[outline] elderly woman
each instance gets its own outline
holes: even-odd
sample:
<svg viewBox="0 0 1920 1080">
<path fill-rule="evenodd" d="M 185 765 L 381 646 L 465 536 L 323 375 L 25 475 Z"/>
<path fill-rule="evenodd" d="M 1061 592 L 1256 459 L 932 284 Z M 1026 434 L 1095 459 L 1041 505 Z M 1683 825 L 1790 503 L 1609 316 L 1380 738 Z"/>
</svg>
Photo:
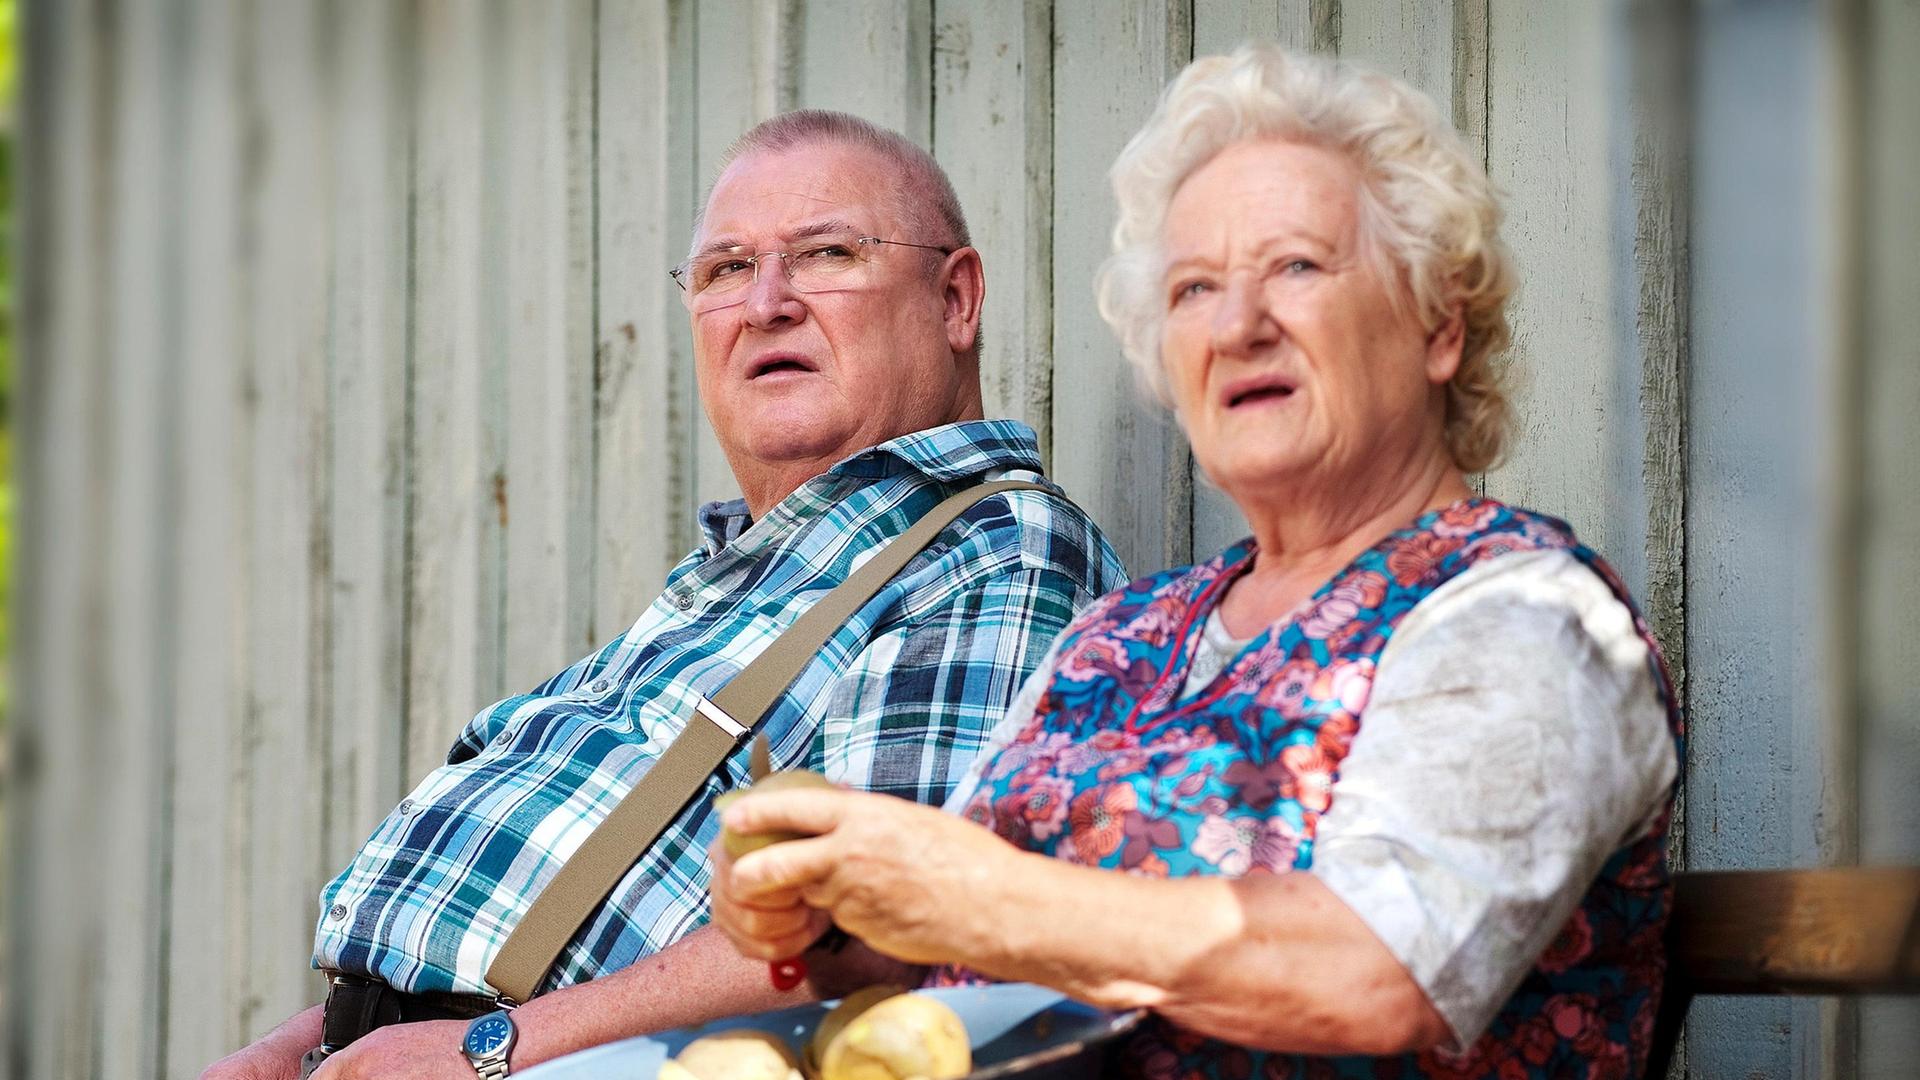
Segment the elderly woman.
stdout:
<svg viewBox="0 0 1920 1080">
<path fill-rule="evenodd" d="M 1403 84 L 1344 65 L 1254 47 L 1192 64 L 1114 166 L 1120 224 L 1099 287 L 1102 309 L 1147 383 L 1173 407 L 1206 474 L 1243 509 L 1254 535 L 1205 563 L 1150 576 L 1095 603 L 1061 637 L 945 814 L 894 799 L 832 790 L 744 798 L 727 813 L 730 829 L 809 834 L 731 862 L 716 849 L 715 919 L 746 954 L 772 959 L 802 953 L 835 923 L 872 953 L 955 977 L 1034 981 L 1100 1005 L 1154 1013 L 1124 1053 L 1131 1072 L 1151 1076 L 1633 1076 L 1642 1069 L 1658 995 L 1667 894 L 1663 847 L 1680 727 L 1654 645 L 1613 573 L 1559 521 L 1476 496 L 1466 480 L 1500 453 L 1506 408 L 1493 358 L 1506 344 L 1513 274 L 1488 178 L 1430 102 Z"/>
</svg>

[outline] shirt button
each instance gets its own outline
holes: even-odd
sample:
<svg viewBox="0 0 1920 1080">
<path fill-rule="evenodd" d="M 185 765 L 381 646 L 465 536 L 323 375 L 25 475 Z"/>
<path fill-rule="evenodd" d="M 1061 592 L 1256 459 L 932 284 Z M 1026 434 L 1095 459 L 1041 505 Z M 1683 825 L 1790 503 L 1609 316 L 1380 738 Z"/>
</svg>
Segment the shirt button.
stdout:
<svg viewBox="0 0 1920 1080">
<path fill-rule="evenodd" d="M 675 598 L 674 603 L 677 608 L 682 611 L 688 611 L 693 605 L 693 600 L 691 596 L 685 594 L 681 594 Z"/>
<path fill-rule="evenodd" d="M 507 745 L 511 739 L 511 733 L 507 731 L 503 731 L 494 741 L 496 745 L 503 746 Z"/>
<path fill-rule="evenodd" d="M 605 692 L 611 685 L 609 680 L 603 678 L 593 682 L 589 688 L 591 692 L 596 694 Z"/>
<path fill-rule="evenodd" d="M 398 805 L 398 812 L 403 816 L 411 813 L 414 807 L 412 799 L 405 799 Z"/>
<path fill-rule="evenodd" d="M 345 918 L 347 914 L 347 909 L 344 905 L 336 904 L 329 910 L 329 918 L 333 921 L 339 921 Z"/>
</svg>

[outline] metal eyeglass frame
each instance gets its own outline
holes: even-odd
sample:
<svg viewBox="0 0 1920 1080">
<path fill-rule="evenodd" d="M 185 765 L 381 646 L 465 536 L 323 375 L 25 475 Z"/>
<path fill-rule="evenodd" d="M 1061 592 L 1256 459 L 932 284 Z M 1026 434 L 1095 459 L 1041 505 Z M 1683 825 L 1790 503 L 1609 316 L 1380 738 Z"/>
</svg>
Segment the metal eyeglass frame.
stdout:
<svg viewBox="0 0 1920 1080">
<path fill-rule="evenodd" d="M 810 290 L 794 285 L 791 270 L 794 251 L 768 250 L 738 257 L 749 265 L 752 275 L 748 280 L 748 289 L 741 289 L 742 303 L 752 284 L 757 283 L 760 260 L 769 257 L 778 259 L 789 284 L 802 293 L 821 290 Z M 857 236 L 852 241 L 855 245 L 863 248 L 868 245 L 888 245 L 935 251 L 948 256 L 960 248 L 937 245 L 929 245 L 885 239 L 875 236 Z M 692 259 L 669 269 L 669 275 L 690 300 L 702 294 L 691 291 L 686 279 L 691 269 Z M 733 306 L 730 302 L 715 307 Z"/>
</svg>

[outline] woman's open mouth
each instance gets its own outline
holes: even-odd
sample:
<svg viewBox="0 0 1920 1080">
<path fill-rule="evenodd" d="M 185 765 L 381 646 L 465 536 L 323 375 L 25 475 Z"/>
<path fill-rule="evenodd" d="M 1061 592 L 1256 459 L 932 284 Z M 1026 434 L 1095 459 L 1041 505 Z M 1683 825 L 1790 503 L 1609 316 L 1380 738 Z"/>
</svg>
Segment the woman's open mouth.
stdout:
<svg viewBox="0 0 1920 1080">
<path fill-rule="evenodd" d="M 1290 381 L 1275 377 L 1263 377 L 1239 381 L 1229 386 L 1223 396 L 1226 407 L 1230 410 L 1250 406 L 1257 406 L 1284 400 L 1292 396 L 1297 388 Z"/>
</svg>

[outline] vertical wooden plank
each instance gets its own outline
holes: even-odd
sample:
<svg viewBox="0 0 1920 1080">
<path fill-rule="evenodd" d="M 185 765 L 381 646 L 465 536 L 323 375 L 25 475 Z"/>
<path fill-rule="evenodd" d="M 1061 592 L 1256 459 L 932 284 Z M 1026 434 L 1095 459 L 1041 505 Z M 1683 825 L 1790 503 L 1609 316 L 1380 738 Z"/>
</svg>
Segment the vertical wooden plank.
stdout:
<svg viewBox="0 0 1920 1080">
<path fill-rule="evenodd" d="M 240 483 L 247 465 L 240 451 L 239 413 L 245 393 L 239 358 L 240 229 L 234 210 L 240 199 L 241 149 L 238 19 L 231 0 L 193 4 L 184 16 L 191 48 L 182 142 L 180 380 L 163 402 L 180 416 L 193 418 L 180 429 L 178 514 L 185 524 L 173 572 L 182 585 L 176 617 L 179 641 L 173 699 L 177 726 L 170 790 L 173 825 L 169 850 L 166 1076 L 187 1076 L 261 1032 L 244 1021 L 245 970 L 255 962 L 245 931 L 247 876 L 242 847 L 248 813 L 240 783 L 245 697 L 239 666 L 246 587 L 235 570 L 242 565 Z"/>
<path fill-rule="evenodd" d="M 408 120 L 412 112 L 404 64 L 412 45 L 406 8 L 363 1 L 343 6 L 331 28 L 329 85 L 338 96 L 339 128 L 330 181 L 333 257 L 328 267 L 329 440 L 330 510 L 327 519 L 329 562 L 325 653 L 328 693 L 325 835 L 320 839 L 324 867 L 342 867 L 393 803 L 407 781 L 402 775 L 404 616 L 408 250 Z"/>
<path fill-rule="evenodd" d="M 12 988 L 32 989 L 9 1000 L 10 1061 L 14 1077 L 85 1077 L 97 1070 L 99 947 L 91 921 L 100 881 L 96 861 L 78 856 L 101 837 L 97 798 L 90 798 L 100 740 L 95 724 L 103 706 L 92 671 L 104 603 L 99 545 L 105 522 L 104 492 L 104 341 L 95 303 L 106 254 L 108 64 L 102 53 L 101 14 L 93 4 L 41 4 L 24 11 L 22 168 L 21 363 L 17 412 L 22 487 L 18 630 L 13 634 L 18 692 L 10 722 L 12 779 L 7 807 L 16 843 L 12 873 Z"/>
<path fill-rule="evenodd" d="M 113 240 L 105 290 L 93 300 L 107 327 L 106 377 L 98 391 L 111 413 L 105 430 L 107 513 L 105 583 L 111 614 L 105 623 L 104 655 L 114 658 L 99 675 L 104 698 L 98 718 L 101 779 L 98 791 L 107 825 L 100 846 L 102 882 L 99 932 L 111 972 L 100 987 L 100 1070 L 104 1075 L 130 1077 L 154 1073 L 161 1053 L 163 863 L 168 827 L 161 787 L 172 728 L 171 704 L 163 694 L 173 638 L 164 562 L 166 523 L 164 445 L 168 416 L 158 405 L 176 358 L 173 283 L 165 258 L 175 238 L 168 226 L 179 179 L 170 150 L 175 141 L 176 64 L 162 6 L 149 4 L 120 10 L 111 26 L 116 84 L 109 108 L 113 130 L 110 219 Z"/>
<path fill-rule="evenodd" d="M 1253 5 L 1225 0 L 1195 0 L 1193 16 L 1194 52 L 1196 56 L 1225 53 L 1247 40 L 1272 41 L 1294 50 L 1332 52 L 1336 47 L 1338 0 L 1271 0 Z M 1193 535 L 1193 558 L 1205 559 L 1248 534 L 1250 528 L 1237 506 L 1206 478 L 1197 464 L 1192 469 Z"/>
<path fill-rule="evenodd" d="M 953 182 L 986 269 L 988 297 L 982 320 L 982 384 L 986 415 L 1012 417 L 1028 423 L 1039 435 L 1044 460 L 1051 450 L 1052 164 L 1052 4 L 1000 0 L 988 3 L 941 0 L 935 11 L 933 149 Z"/>
<path fill-rule="evenodd" d="M 490 11 L 450 0 L 428 0 L 420 11 L 419 108 L 413 157 L 413 251 L 411 429 L 407 556 L 408 592 L 405 777 L 418 777 L 442 761 L 452 738 L 496 685 L 499 614 L 497 555 L 503 515 L 504 477 L 491 436 L 492 395 L 483 340 L 490 315 L 483 302 L 483 262 L 489 224 L 482 193 L 489 164 L 486 153 L 485 21 Z"/>
<path fill-rule="evenodd" d="M 706 0 L 698 5 L 695 45 L 697 81 L 694 148 L 697 202 L 688 209 L 697 213 L 716 176 L 724 149 L 756 123 L 796 105 L 798 10 L 793 0 Z M 700 501 L 739 497 L 739 490 L 706 417 L 689 387 L 689 403 L 701 416 L 694 433 L 694 499 Z"/>
<path fill-rule="evenodd" d="M 930 145 L 931 85 L 931 0 L 812 0 L 800 7 L 797 92 L 799 105 L 849 112 L 901 133 L 923 147 Z"/>
<path fill-rule="evenodd" d="M 331 123 L 320 90 L 318 13 L 312 5 L 272 5 L 247 14 L 240 53 L 245 176 L 238 208 L 242 241 L 241 340 L 244 386 L 240 443 L 246 469 L 242 498 L 246 706 L 242 720 L 245 816 L 245 939 L 252 962 L 243 969 L 242 1027 L 257 1031 L 317 999 L 318 981 L 296 960 L 310 950 L 320 865 L 324 692 L 317 655 L 325 633 L 326 272 L 331 237 L 327 216 L 325 140 Z"/>
<path fill-rule="evenodd" d="M 1920 490 L 1912 483 L 1911 464 L 1920 460 L 1920 428 L 1910 418 L 1920 404 L 1919 307 L 1911 302 L 1920 287 L 1920 211 L 1911 199 L 1907 179 L 1920 164 L 1920 130 L 1908 105 L 1920 98 L 1920 8 L 1883 1 L 1867 5 L 1864 66 L 1867 78 L 1864 126 L 1866 248 L 1862 275 L 1865 373 L 1866 470 L 1862 584 L 1865 739 L 1862 756 L 1863 858 L 1874 861 L 1920 862 L 1920 801 L 1908 780 L 1920 774 L 1920 682 L 1912 677 L 1920 667 Z"/>
<path fill-rule="evenodd" d="M 1190 453 L 1171 416 L 1141 399 L 1110 331 L 1098 317 L 1090 290 L 1094 273 L 1107 254 L 1114 210 L 1106 173 L 1118 151 L 1145 120 L 1163 87 L 1191 56 L 1190 9 L 1184 1 L 1145 0 L 1111 3 L 1070 0 L 1055 7 L 1055 149 L 1054 475 L 1103 527 L 1126 566 L 1140 570 L 1187 562 L 1192 545 Z"/>
<path fill-rule="evenodd" d="M 1911 178 L 1920 167 L 1920 124 L 1915 123 L 1912 103 L 1920 100 L 1920 5 L 1874 0 L 1861 6 L 1859 32 L 1851 42 L 1864 84 L 1858 144 L 1864 183 L 1859 215 L 1864 250 L 1859 275 L 1862 372 L 1863 464 L 1859 581 L 1860 856 L 1867 863 L 1920 864 L 1920 797 L 1913 782 L 1920 770 L 1920 610 L 1920 489 L 1912 481 L 1912 463 L 1920 460 L 1920 428 L 1911 419 L 1920 408 L 1920 308 L 1911 301 L 1920 294 L 1920 212 L 1911 196 Z M 1886 998 L 1861 1002 L 1859 1075 L 1870 1080 L 1894 1080 L 1920 1060 L 1920 1004 L 1913 999 Z"/>
<path fill-rule="evenodd" d="M 1331 7 L 1337 11 L 1337 0 L 1260 0 L 1253 2 L 1238 0 L 1195 0 L 1193 7 L 1193 51 L 1195 56 L 1223 54 L 1246 42 L 1275 42 L 1292 49 L 1311 51 L 1318 45 L 1315 34 L 1315 14 L 1321 14 L 1323 26 L 1326 20 L 1325 10 Z"/>
<path fill-rule="evenodd" d="M 689 245 L 694 193 L 691 42 L 695 10 L 684 0 L 603 0 L 599 8 L 596 110 L 597 333 L 595 479 L 594 638 L 602 641 L 621 631 L 663 586 L 666 573 L 693 543 L 693 428 L 701 422 L 694 413 L 688 315 L 665 269 L 679 262 Z"/>
<path fill-rule="evenodd" d="M 1734 10 L 1705 5 L 1698 10 L 1697 97 L 1691 213 L 1692 291 L 1687 494 L 1687 619 L 1690 727 L 1687 857 L 1694 868 L 1819 865 L 1836 839 L 1826 801 L 1835 794 L 1825 755 L 1823 647 L 1829 632 L 1824 583 L 1828 502 L 1819 485 L 1828 419 L 1826 349 L 1817 329 L 1824 297 L 1821 232 L 1825 210 L 1814 178 L 1822 119 L 1816 117 L 1816 14 L 1798 5 Z M 1702 999 L 1690 1013 L 1689 1066 L 1709 1075 L 1788 1075 L 1823 1056 L 1833 1033 L 1817 1000 Z"/>
<path fill-rule="evenodd" d="M 1645 520 L 1638 368 L 1623 336 L 1632 324 L 1632 311 L 1616 304 L 1619 263 L 1615 256 L 1608 45 L 1615 37 L 1611 13 L 1603 5 L 1540 5 L 1494 0 L 1491 95 L 1498 107 L 1488 122 L 1489 174 L 1505 195 L 1505 232 L 1523 285 L 1509 308 L 1515 343 L 1508 357 L 1515 425 L 1508 461 L 1486 479 L 1489 495 L 1567 518 L 1587 543 L 1620 562 L 1637 591 L 1644 583 L 1641 530 L 1623 526 Z"/>
<path fill-rule="evenodd" d="M 505 13 L 504 136 L 508 150 L 504 167 L 504 352 L 497 363 L 506 373 L 505 423 L 506 481 L 501 491 L 505 554 L 502 664 L 506 689 L 529 689 L 591 648 L 593 429 L 592 261 L 593 243 L 593 7 L 579 4 L 509 6 Z"/>
<path fill-rule="evenodd" d="M 1456 0 L 1338 0 L 1338 55 L 1343 59 L 1358 60 L 1404 80 L 1431 96 L 1448 118 L 1458 123 L 1454 110 L 1456 83 L 1456 37 L 1461 21 L 1456 18 Z"/>
</svg>

